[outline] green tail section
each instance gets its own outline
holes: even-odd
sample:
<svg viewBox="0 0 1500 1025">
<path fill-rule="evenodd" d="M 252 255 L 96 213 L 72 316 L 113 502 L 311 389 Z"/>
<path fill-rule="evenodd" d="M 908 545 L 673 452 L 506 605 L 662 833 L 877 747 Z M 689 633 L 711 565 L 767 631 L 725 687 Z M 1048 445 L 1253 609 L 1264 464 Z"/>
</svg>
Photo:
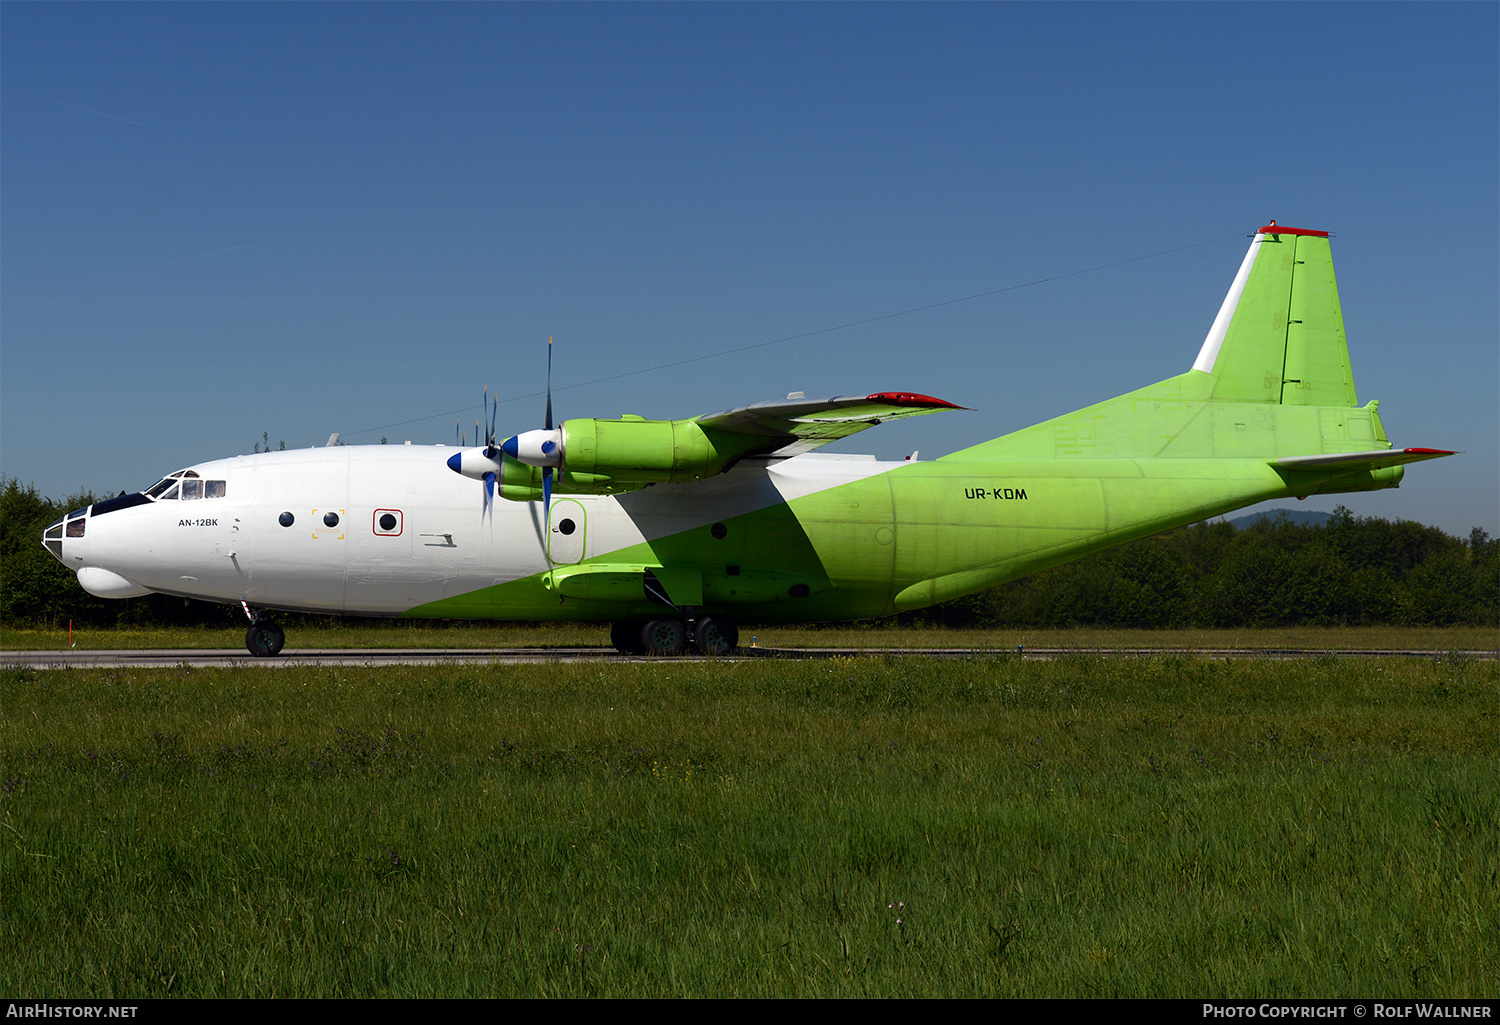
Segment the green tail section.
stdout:
<svg viewBox="0 0 1500 1025">
<path fill-rule="evenodd" d="M 1327 233 L 1270 225 L 1258 231 L 1190 372 L 950 455 L 944 460 L 1108 458 L 1272 459 L 1389 448 L 1374 402 L 1358 408 Z"/>
<path fill-rule="evenodd" d="M 897 609 L 920 608 L 1162 531 L 1266 500 L 1397 487 L 1403 475 L 1402 462 L 1444 454 L 1422 450 L 1392 453 L 1374 402 L 1358 408 L 1326 232 L 1272 226 L 1259 229 L 1190 371 L 889 477 L 901 527 L 897 542 L 897 580 L 914 580 L 891 599 Z M 960 531 L 934 530 L 923 536 L 912 523 L 962 524 Z M 923 494 L 924 477 L 943 483 Z"/>
<path fill-rule="evenodd" d="M 1217 400 L 1291 405 L 1353 407 L 1357 402 L 1327 234 L 1292 228 L 1279 233 L 1273 224 L 1259 233 L 1193 368 L 1217 377 L 1212 396 Z"/>
</svg>

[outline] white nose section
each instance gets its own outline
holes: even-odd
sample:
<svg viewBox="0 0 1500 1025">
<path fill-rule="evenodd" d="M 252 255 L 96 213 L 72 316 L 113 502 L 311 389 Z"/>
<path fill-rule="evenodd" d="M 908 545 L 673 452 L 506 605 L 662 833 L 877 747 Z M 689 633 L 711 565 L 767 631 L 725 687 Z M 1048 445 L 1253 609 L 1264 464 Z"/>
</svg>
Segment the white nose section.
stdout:
<svg viewBox="0 0 1500 1025">
<path fill-rule="evenodd" d="M 153 593 L 150 589 L 142 586 L 114 572 L 98 567 L 85 567 L 78 570 L 77 574 L 80 585 L 88 592 L 98 597 L 116 599 L 142 596 Z"/>
<path fill-rule="evenodd" d="M 503 452 L 525 464 L 536 467 L 559 467 L 563 460 L 563 431 L 559 428 L 551 430 L 541 429 L 524 432 L 505 441 L 501 447 Z"/>
</svg>

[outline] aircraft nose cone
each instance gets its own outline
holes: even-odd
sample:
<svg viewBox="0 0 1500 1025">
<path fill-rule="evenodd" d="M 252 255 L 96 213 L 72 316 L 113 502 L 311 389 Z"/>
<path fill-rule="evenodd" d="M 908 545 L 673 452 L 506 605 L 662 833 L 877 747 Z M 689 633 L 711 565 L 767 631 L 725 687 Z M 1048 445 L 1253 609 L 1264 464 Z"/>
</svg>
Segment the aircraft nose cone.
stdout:
<svg viewBox="0 0 1500 1025">
<path fill-rule="evenodd" d="M 447 460 L 447 466 L 455 472 L 462 473 L 462 453 L 456 453 Z"/>
</svg>

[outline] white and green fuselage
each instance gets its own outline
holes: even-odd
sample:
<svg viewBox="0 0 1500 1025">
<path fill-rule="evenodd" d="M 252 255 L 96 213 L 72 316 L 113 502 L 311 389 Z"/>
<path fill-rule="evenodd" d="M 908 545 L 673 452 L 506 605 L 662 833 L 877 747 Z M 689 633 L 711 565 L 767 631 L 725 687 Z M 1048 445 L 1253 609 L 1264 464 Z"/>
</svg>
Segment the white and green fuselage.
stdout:
<svg viewBox="0 0 1500 1025">
<path fill-rule="evenodd" d="M 1076 558 L 1267 499 L 1395 487 L 1404 463 L 1446 453 L 1391 449 L 1374 403 L 1357 405 L 1326 235 L 1272 226 L 1260 230 L 1192 370 L 1176 377 L 933 461 L 891 463 L 801 451 L 891 417 L 948 406 L 921 396 L 876 396 L 820 411 L 779 403 L 688 421 L 571 421 L 553 433 L 567 443 L 549 508 L 540 498 L 538 470 L 496 452 L 420 446 L 341 447 L 234 457 L 179 471 L 181 484 L 97 505 L 51 527 L 44 542 L 94 592 L 117 597 L 154 591 L 286 610 L 442 618 L 640 620 L 670 608 L 757 622 L 877 617 L 945 601 Z M 476 482 L 493 465 L 502 500 L 482 503 Z M 668 437 L 661 459 L 629 450 L 633 438 Z"/>
</svg>

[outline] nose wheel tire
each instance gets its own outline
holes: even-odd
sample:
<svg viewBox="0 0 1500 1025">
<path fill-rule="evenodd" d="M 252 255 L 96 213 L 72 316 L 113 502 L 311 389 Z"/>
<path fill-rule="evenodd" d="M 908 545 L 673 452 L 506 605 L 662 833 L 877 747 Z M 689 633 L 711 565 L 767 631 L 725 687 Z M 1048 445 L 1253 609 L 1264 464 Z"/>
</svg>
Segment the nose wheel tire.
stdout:
<svg viewBox="0 0 1500 1025">
<path fill-rule="evenodd" d="M 256 657 L 272 657 L 281 653 L 285 640 L 285 632 L 277 625 L 269 621 L 261 620 L 252 623 L 246 634 L 246 645 L 249 652 Z"/>
</svg>

